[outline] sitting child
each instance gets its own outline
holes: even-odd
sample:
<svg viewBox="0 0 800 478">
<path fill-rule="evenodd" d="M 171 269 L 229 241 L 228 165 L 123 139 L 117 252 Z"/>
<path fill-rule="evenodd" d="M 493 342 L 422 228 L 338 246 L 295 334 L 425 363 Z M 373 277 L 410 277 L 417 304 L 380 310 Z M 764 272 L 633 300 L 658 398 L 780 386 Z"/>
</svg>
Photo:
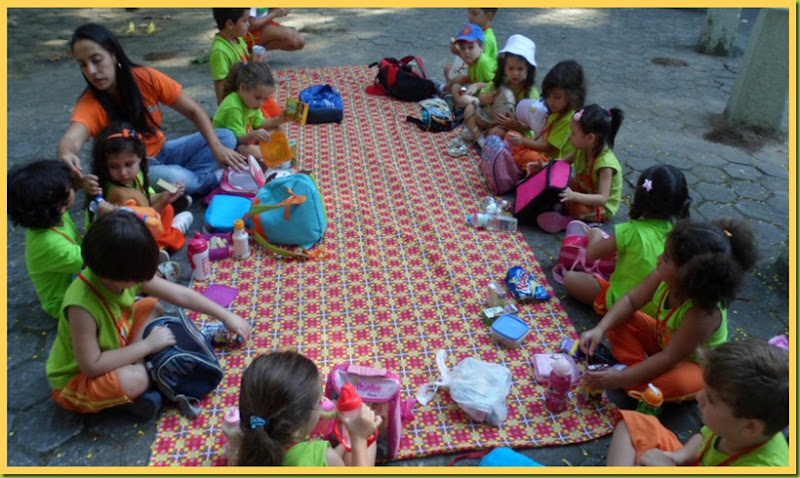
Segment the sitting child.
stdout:
<svg viewBox="0 0 800 478">
<path fill-rule="evenodd" d="M 46 370 L 54 401 L 66 409 L 83 413 L 94 413 L 110 407 L 129 404 L 126 411 L 141 418 L 152 418 L 161 407 L 161 397 L 155 389 L 149 390 L 150 382 L 143 358 L 176 343 L 174 336 L 167 327 L 155 327 L 147 338 L 142 338 L 143 326 L 164 313 L 157 299 L 200 312 L 220 320 L 228 330 L 248 340 L 250 336 L 250 326 L 245 320 L 195 291 L 154 276 L 159 254 L 158 246 L 151 233 L 137 216 L 127 211 L 115 211 L 104 215 L 95 221 L 84 238 L 81 254 L 86 267 L 67 289 L 62 305 L 56 338 L 47 361 Z"/>
<path fill-rule="evenodd" d="M 498 67 L 492 82 L 482 89 L 477 100 L 467 105 L 464 112 L 465 123 L 472 138 L 477 140 L 485 130 L 487 135 L 498 135 L 502 138 L 508 129 L 497 121 L 515 115 L 516 105 L 519 100 L 531 98 L 536 100 L 539 96 L 539 92 L 535 85 L 536 66 L 535 55 L 535 45 L 533 41 L 519 34 L 514 34 L 508 40 L 505 46 L 500 52 L 498 58 Z"/>
<path fill-rule="evenodd" d="M 630 221 L 616 225 L 614 235 L 605 238 L 599 228 L 592 228 L 587 233 L 589 240 L 586 249 L 587 259 L 593 260 L 618 254 L 615 269 L 608 282 L 599 276 L 577 271 L 568 271 L 564 278 L 564 285 L 568 293 L 587 305 L 593 305 L 596 313 L 603 315 L 632 288 L 644 280 L 657 266 L 658 258 L 663 252 L 667 236 L 677 220 L 689 217 L 689 207 L 691 202 L 685 177 L 679 169 L 671 165 L 655 165 L 645 170 L 639 177 L 630 210 Z M 649 301 L 641 310 L 651 316 L 655 316 L 657 304 Z"/>
<path fill-rule="evenodd" d="M 124 122 L 113 122 L 96 137 L 92 151 L 92 172 L 95 177 L 85 180 L 85 187 L 88 195 L 92 197 L 102 197 L 108 202 L 117 206 L 128 206 L 128 200 L 133 198 L 136 206 L 153 208 L 160 216 L 163 231 L 156 235 L 156 240 L 160 248 L 169 252 L 174 252 L 182 248 L 186 242 L 185 235 L 194 220 L 190 211 L 182 211 L 176 214 L 176 206 L 184 209 L 191 204 L 191 200 L 186 196 L 183 183 L 179 182 L 175 184 L 176 192 L 163 191 L 158 193 L 150 186 L 148 175 L 148 161 L 142 134 L 134 130 L 131 124 Z"/>
<path fill-rule="evenodd" d="M 12 222 L 25 228 L 25 262 L 28 273 L 43 309 L 54 318 L 58 318 L 62 301 L 67 288 L 83 265 L 81 250 L 82 236 L 69 212 L 75 200 L 71 171 L 65 163 L 54 160 L 42 160 L 17 168 L 8 174 L 8 214 Z"/>
<path fill-rule="evenodd" d="M 706 388 L 697 395 L 703 427 L 683 445 L 673 433 L 662 425 L 656 417 L 632 411 L 621 411 L 622 418 L 613 434 L 607 461 L 608 466 L 782 466 L 789 466 L 789 450 L 786 440 L 781 432 L 789 424 L 789 359 L 787 351 L 759 339 L 748 339 L 744 341 L 724 344 L 706 353 L 703 374 Z"/>
<path fill-rule="evenodd" d="M 702 372 L 698 364 L 697 349 L 713 348 L 727 342 L 727 307 L 734 301 L 748 270 L 755 264 L 756 256 L 752 232 L 746 223 L 729 219 L 700 223 L 686 219 L 679 222 L 669 234 L 656 270 L 616 302 L 595 327 L 580 334 L 580 350 L 591 357 L 607 333 L 613 356 L 628 367 L 621 371 L 614 368 L 586 373 L 585 380 L 589 388 L 596 390 L 620 389 L 642 392 L 650 382 L 660 389 L 666 402 L 692 399 L 704 386 Z M 651 317 L 639 310 L 651 300 L 657 304 L 656 315 Z"/>
<path fill-rule="evenodd" d="M 496 58 L 498 54 L 498 50 L 497 39 L 492 26 L 493 20 L 497 12 L 498 8 L 468 8 L 468 22 L 480 26 L 484 33 L 484 53 L 490 58 Z M 454 56 L 452 61 L 444 67 L 444 75 L 447 80 L 454 79 L 464 74 L 467 70 L 467 66 L 461 58 L 456 43 L 455 39 L 451 37 L 450 42 L 450 51 Z M 452 84 L 445 84 L 442 92 L 449 92 L 451 88 Z"/>
<path fill-rule="evenodd" d="M 497 67 L 497 58 L 488 56 L 484 50 L 484 33 L 480 26 L 468 22 L 460 31 L 455 41 L 455 46 L 461 58 L 467 66 L 467 73 L 452 77 L 446 77 L 446 90 L 452 94 L 457 108 L 464 108 L 478 99 L 475 95 L 490 81 L 494 78 Z"/>
<path fill-rule="evenodd" d="M 582 66 L 571 59 L 557 63 L 547 74 L 542 82 L 542 93 L 546 106 L 546 114 L 538 114 L 541 107 L 535 100 L 525 99 L 519 102 L 516 109 L 516 117 L 501 117 L 497 123 L 509 129 L 505 139 L 512 148 L 512 156 L 516 164 L 528 175 L 536 174 L 550 159 L 562 158 L 573 152 L 575 148 L 570 139 L 572 118 L 575 112 L 583 107 L 587 93 Z M 540 116 L 544 116 L 544 122 L 537 121 Z"/>
<path fill-rule="evenodd" d="M 261 109 L 264 102 L 275 94 L 275 80 L 267 63 L 257 62 L 234 64 L 225 80 L 224 90 L 225 97 L 213 117 L 213 125 L 218 128 L 226 128 L 233 131 L 238 140 L 237 151 L 261 159 L 262 153 L 258 143 L 269 141 L 270 136 L 268 130 L 278 128 L 285 120 L 283 115 L 273 118 L 265 119 Z"/>
<path fill-rule="evenodd" d="M 340 416 L 351 440 L 352 452 L 346 452 L 340 443 L 334 450 L 327 440 L 309 440 L 308 435 L 314 428 L 320 417 L 318 406 L 323 394 L 321 378 L 316 365 L 310 360 L 297 352 L 285 351 L 262 355 L 253 360 L 242 377 L 239 399 L 239 410 L 242 435 L 237 464 L 243 466 L 374 466 L 376 457 L 376 443 L 367 446 L 367 440 L 381 424 L 382 419 L 366 404 L 362 404 L 359 416 L 347 418 Z"/>
<path fill-rule="evenodd" d="M 577 149 L 562 159 L 572 164 L 574 176 L 565 190 L 560 193 L 560 201 L 567 214 L 563 214 L 557 210 L 543 213 L 537 217 L 537 223 L 541 229 L 549 233 L 556 233 L 564 230 L 572 219 L 601 223 L 613 218 L 619 207 L 622 191 L 622 170 L 619 161 L 613 152 L 614 140 L 624 118 L 622 110 L 615 108 L 608 110 L 594 103 L 582 109 L 573 115 L 571 129 L 571 142 Z"/>
</svg>

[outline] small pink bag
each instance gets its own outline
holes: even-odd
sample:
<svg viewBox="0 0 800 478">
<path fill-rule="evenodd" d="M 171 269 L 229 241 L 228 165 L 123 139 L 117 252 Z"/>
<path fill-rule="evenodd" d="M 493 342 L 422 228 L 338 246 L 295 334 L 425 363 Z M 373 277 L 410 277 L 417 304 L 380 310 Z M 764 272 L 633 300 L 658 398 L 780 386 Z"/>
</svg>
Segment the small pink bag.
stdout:
<svg viewBox="0 0 800 478">
<path fill-rule="evenodd" d="M 566 273 L 570 271 L 576 271 L 599 275 L 607 281 L 615 269 L 617 254 L 595 260 L 589 260 L 586 256 L 586 248 L 588 244 L 588 238 L 586 233 L 590 226 L 579 220 L 573 220 L 567 226 L 565 237 L 562 242 L 559 253 L 559 261 L 552 270 L 553 278 L 556 282 L 563 284 Z M 602 237 L 610 237 L 604 231 Z"/>
<path fill-rule="evenodd" d="M 521 223 L 534 223 L 538 215 L 553 208 L 559 201 L 559 195 L 569 184 L 571 172 L 571 166 L 568 162 L 561 160 L 551 160 L 544 168 L 517 186 L 515 198 L 514 216 L 518 218 Z"/>
<path fill-rule="evenodd" d="M 352 364 L 340 364 L 335 366 L 328 377 L 325 389 L 325 396 L 337 402 L 342 386 L 347 383 L 352 383 L 364 402 L 374 409 L 383 418 L 377 443 L 377 455 L 379 459 L 391 460 L 396 458 L 400 448 L 403 425 L 415 419 L 412 411 L 417 399 L 401 400 L 402 383 L 399 376 L 387 370 Z"/>
</svg>

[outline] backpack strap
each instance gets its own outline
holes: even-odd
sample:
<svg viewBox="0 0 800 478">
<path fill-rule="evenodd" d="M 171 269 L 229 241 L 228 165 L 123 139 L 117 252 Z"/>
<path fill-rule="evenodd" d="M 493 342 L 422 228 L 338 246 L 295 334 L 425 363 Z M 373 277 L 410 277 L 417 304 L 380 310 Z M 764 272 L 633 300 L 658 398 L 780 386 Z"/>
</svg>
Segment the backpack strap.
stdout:
<svg viewBox="0 0 800 478">
<path fill-rule="evenodd" d="M 421 119 L 410 116 L 406 116 L 406 121 L 415 124 L 421 129 L 425 131 L 428 131 L 428 129 L 424 122 Z"/>
<path fill-rule="evenodd" d="M 400 60 L 400 64 L 407 65 L 412 62 L 416 62 L 417 66 L 421 73 L 423 78 L 427 78 L 423 60 L 418 56 L 408 55 Z"/>
<path fill-rule="evenodd" d="M 199 400 L 188 396 L 181 394 L 174 397 L 179 407 L 181 414 L 191 419 L 195 418 L 201 413 L 201 409 L 199 406 Z"/>
</svg>

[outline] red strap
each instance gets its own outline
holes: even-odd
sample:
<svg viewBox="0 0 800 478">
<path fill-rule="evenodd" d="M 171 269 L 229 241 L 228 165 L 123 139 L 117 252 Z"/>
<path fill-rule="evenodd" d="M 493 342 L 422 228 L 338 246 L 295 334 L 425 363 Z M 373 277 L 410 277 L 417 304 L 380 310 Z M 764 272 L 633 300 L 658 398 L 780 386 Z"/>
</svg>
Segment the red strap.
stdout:
<svg viewBox="0 0 800 478">
<path fill-rule="evenodd" d="M 728 458 L 714 466 L 727 466 L 734 461 L 745 455 L 754 451 L 766 443 L 765 441 L 751 446 L 739 452 L 729 456 Z M 695 466 L 702 466 L 702 457 L 706 454 L 717 437 L 717 434 L 712 434 L 705 444 L 703 449 L 696 459 Z"/>
<path fill-rule="evenodd" d="M 481 458 L 489 453 L 494 449 L 486 449 L 480 451 L 467 453 L 454 457 L 448 465 L 449 466 L 454 466 L 455 463 L 463 459 Z"/>
<path fill-rule="evenodd" d="M 121 320 L 117 320 L 108 302 L 96 288 L 94 285 L 89 282 L 81 272 L 78 276 L 102 302 L 106 308 L 110 316 L 115 319 L 115 323 L 117 328 L 118 334 L 120 341 L 120 347 L 125 347 L 127 344 L 127 338 L 132 326 L 130 319 L 131 309 L 123 310 L 123 316 Z"/>
<path fill-rule="evenodd" d="M 413 61 L 418 65 L 418 67 L 422 74 L 422 78 L 427 78 L 426 72 L 424 66 L 423 60 L 418 56 L 409 55 L 401 59 L 400 62 L 403 65 L 407 65 Z"/>
</svg>

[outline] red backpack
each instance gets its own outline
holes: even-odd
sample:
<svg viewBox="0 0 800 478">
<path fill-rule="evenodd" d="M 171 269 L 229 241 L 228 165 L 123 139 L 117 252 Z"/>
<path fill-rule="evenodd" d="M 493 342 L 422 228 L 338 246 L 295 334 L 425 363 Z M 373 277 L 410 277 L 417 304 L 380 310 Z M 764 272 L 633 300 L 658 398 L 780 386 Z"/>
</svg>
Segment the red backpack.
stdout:
<svg viewBox="0 0 800 478">
<path fill-rule="evenodd" d="M 384 58 L 369 65 L 371 67 L 378 66 L 378 72 L 375 81 L 375 85 L 382 89 L 383 93 L 404 101 L 419 101 L 434 96 L 437 92 L 436 84 L 431 80 L 427 79 L 422 58 L 409 55 L 399 60 L 392 58 Z M 415 71 L 412 67 L 415 63 L 419 71 Z"/>
</svg>

